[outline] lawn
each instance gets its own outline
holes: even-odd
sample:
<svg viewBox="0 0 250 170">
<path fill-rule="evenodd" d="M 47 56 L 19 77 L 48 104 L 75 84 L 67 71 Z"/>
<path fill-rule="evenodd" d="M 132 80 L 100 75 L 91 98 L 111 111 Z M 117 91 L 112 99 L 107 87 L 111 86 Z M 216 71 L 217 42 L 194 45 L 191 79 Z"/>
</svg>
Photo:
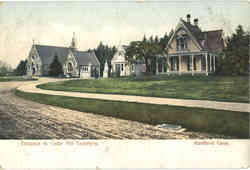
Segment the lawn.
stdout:
<svg viewBox="0 0 250 170">
<path fill-rule="evenodd" d="M 94 93 L 124 94 L 130 95 L 149 96 L 169 98 L 193 99 L 206 100 L 226 101 L 231 102 L 242 102 L 249 103 L 249 76 L 191 76 L 172 76 L 162 75 L 160 76 L 127 77 L 122 78 L 102 79 L 78 80 L 73 80 L 61 82 L 57 82 L 40 85 L 38 87 L 43 89 L 65 91 L 85 92 Z"/>
<path fill-rule="evenodd" d="M 249 113 L 235 112 L 230 111 L 218 110 L 199 108 L 181 107 L 165 105 L 144 104 L 140 103 L 132 103 L 126 102 L 110 101 L 91 99 L 87 99 L 72 97 L 58 96 L 42 94 L 36 94 L 23 92 L 16 90 L 15 94 L 20 97 L 37 102 L 71 109 L 76 110 L 83 112 L 87 112 L 92 113 L 115 117 L 123 119 L 136 121 L 150 124 L 154 125 L 158 124 L 167 123 L 181 125 L 189 130 L 203 132 L 207 132 L 226 135 L 233 136 L 237 138 L 242 138 L 246 139 L 249 138 Z"/>
<path fill-rule="evenodd" d="M 37 80 L 37 79 L 29 77 L 19 76 L 0 76 L 0 82 L 15 81 L 32 81 Z"/>
</svg>

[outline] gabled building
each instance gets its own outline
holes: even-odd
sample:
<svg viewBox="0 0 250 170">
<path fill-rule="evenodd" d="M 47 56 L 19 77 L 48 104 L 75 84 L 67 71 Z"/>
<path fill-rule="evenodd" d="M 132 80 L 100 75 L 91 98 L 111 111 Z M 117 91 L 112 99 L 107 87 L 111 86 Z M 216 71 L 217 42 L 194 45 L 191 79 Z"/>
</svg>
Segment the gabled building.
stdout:
<svg viewBox="0 0 250 170">
<path fill-rule="evenodd" d="M 111 72 L 114 73 L 116 72 L 117 73 L 121 76 L 126 76 L 131 74 L 131 72 L 133 72 L 132 68 L 130 68 L 129 64 L 125 57 L 125 50 L 126 46 L 120 46 L 117 48 L 117 52 L 114 55 L 111 61 L 111 65 L 112 67 Z"/>
<path fill-rule="evenodd" d="M 146 68 L 145 64 L 141 61 L 138 61 L 131 63 L 126 60 L 125 52 L 126 46 L 124 45 L 120 46 L 119 46 L 117 51 L 114 55 L 114 56 L 111 61 L 111 67 L 112 65 L 111 73 L 115 73 L 120 75 L 118 76 L 124 76 L 135 75 L 139 75 L 145 72 Z"/>
<path fill-rule="evenodd" d="M 194 19 L 194 23 L 190 22 L 191 17 L 188 13 L 186 21 L 181 18 L 172 35 L 166 47 L 168 52 L 166 62 L 167 68 L 165 73 L 171 74 L 172 73 L 176 73 L 180 74 L 189 73 L 195 74 L 196 73 L 203 73 L 207 75 L 210 73 L 215 72 L 215 68 L 216 58 L 219 52 L 223 52 L 222 51 L 224 47 L 223 34 L 223 30 L 202 31 L 198 24 L 198 18 Z"/>
<path fill-rule="evenodd" d="M 49 69 L 52 62 L 57 57 L 63 68 L 64 76 L 71 77 L 78 77 L 83 78 L 98 77 L 100 73 L 100 64 L 94 52 L 95 51 L 77 51 L 75 38 L 73 35 L 72 41 L 70 47 L 60 47 L 43 45 L 33 44 L 29 53 L 27 65 L 27 74 L 30 75 L 41 76 L 45 76 L 49 75 Z"/>
</svg>

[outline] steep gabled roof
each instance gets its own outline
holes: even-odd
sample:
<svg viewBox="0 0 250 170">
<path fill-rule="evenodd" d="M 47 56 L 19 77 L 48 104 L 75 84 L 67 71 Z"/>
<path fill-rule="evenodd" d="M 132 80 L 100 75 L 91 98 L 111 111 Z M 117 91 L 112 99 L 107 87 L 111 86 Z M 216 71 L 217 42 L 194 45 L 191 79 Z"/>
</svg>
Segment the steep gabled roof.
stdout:
<svg viewBox="0 0 250 170">
<path fill-rule="evenodd" d="M 58 59 L 60 63 L 64 63 L 66 60 L 67 56 L 69 52 L 69 49 L 66 47 L 49 46 L 45 45 L 34 45 L 37 51 L 42 62 L 42 64 L 51 64 L 53 61 L 55 56 L 57 55 L 58 57 Z"/>
<path fill-rule="evenodd" d="M 88 64 L 96 65 L 100 65 L 100 64 L 94 52 L 93 51 L 89 52 L 85 51 L 74 51 L 73 54 L 74 52 L 74 56 L 76 56 L 77 61 L 79 65 L 90 65 Z"/>
<path fill-rule="evenodd" d="M 172 43 L 173 38 L 175 37 L 177 32 L 182 28 L 184 28 L 188 33 L 193 40 L 195 44 L 196 44 L 198 48 L 202 50 L 203 49 L 201 44 L 199 40 L 198 39 L 199 35 L 201 31 L 198 27 L 194 26 L 191 24 L 186 22 L 182 19 L 180 19 L 179 23 L 176 28 L 175 31 L 170 38 L 169 42 L 168 40 L 167 48 L 169 48 L 171 43 Z"/>
<path fill-rule="evenodd" d="M 183 20 L 181 20 L 186 27 L 190 32 L 192 34 L 196 41 L 203 50 L 203 47 L 201 43 L 201 41 L 203 38 L 202 32 L 200 28 L 198 26 L 194 25 L 191 25 L 193 24 L 187 22 L 182 19 Z"/>
<path fill-rule="evenodd" d="M 223 31 L 221 30 L 212 30 L 214 31 L 210 31 L 202 32 L 204 39 L 204 43 L 203 45 L 204 49 L 215 52 L 220 51 L 224 48 L 223 33 Z"/>
<path fill-rule="evenodd" d="M 79 51 L 66 47 L 49 46 L 45 45 L 34 45 L 37 51 L 42 62 L 42 64 L 51 64 L 53 61 L 55 56 L 59 56 L 58 57 L 59 62 L 63 64 L 67 59 L 67 57 L 71 49 L 76 58 L 79 65 L 87 65 L 90 63 L 93 65 L 100 65 L 100 64 L 94 52 L 93 51 L 89 52 L 85 51 Z"/>
<path fill-rule="evenodd" d="M 219 30 L 205 31 L 202 32 L 199 27 L 186 22 L 186 21 L 183 20 L 183 22 L 196 39 L 202 48 L 203 50 L 207 50 L 210 51 L 215 52 L 224 48 L 223 37 L 222 39 L 223 30 Z"/>
<path fill-rule="evenodd" d="M 199 46 L 201 50 L 207 50 L 211 52 L 215 52 L 220 51 L 224 48 L 223 37 L 223 32 L 222 30 L 218 30 L 206 31 L 202 32 L 200 28 L 197 26 L 187 22 L 182 19 L 180 19 L 180 23 L 178 24 L 183 24 L 183 25 L 191 35 L 192 37 Z M 176 29 L 175 32 L 170 39 L 168 46 L 169 46 L 176 33 L 179 29 Z"/>
</svg>

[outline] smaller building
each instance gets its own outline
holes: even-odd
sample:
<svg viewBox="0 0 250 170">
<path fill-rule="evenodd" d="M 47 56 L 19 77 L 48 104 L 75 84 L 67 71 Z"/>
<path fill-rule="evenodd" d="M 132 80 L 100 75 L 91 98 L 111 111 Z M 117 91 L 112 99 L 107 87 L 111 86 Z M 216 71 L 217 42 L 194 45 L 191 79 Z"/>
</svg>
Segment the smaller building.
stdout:
<svg viewBox="0 0 250 170">
<path fill-rule="evenodd" d="M 78 77 L 83 78 L 98 77 L 100 74 L 100 64 L 96 56 L 94 51 L 78 51 L 76 47 L 75 37 L 73 35 L 71 46 L 69 47 L 62 47 L 43 45 L 37 44 L 33 44 L 29 53 L 27 65 L 27 75 L 44 76 L 48 76 L 50 67 L 51 64 L 56 57 L 61 64 L 63 68 L 63 72 L 64 76 L 69 77 Z"/>
<path fill-rule="evenodd" d="M 132 63 L 128 62 L 126 59 L 125 52 L 126 46 L 124 45 L 120 46 L 119 45 L 118 49 L 113 58 L 111 61 L 111 67 L 112 65 L 111 73 L 120 76 L 138 75 L 143 74 L 141 73 L 145 72 L 146 68 L 144 63 L 140 61 L 136 61 Z"/>
</svg>

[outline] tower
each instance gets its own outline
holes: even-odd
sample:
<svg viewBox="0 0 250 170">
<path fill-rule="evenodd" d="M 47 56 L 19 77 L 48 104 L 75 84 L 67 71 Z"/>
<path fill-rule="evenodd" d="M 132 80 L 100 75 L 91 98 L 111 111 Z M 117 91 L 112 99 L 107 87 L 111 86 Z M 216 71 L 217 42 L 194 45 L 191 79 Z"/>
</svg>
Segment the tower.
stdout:
<svg viewBox="0 0 250 170">
<path fill-rule="evenodd" d="M 77 48 L 75 34 L 75 32 L 73 32 L 73 35 L 71 44 L 70 48 L 75 49 Z"/>
</svg>

